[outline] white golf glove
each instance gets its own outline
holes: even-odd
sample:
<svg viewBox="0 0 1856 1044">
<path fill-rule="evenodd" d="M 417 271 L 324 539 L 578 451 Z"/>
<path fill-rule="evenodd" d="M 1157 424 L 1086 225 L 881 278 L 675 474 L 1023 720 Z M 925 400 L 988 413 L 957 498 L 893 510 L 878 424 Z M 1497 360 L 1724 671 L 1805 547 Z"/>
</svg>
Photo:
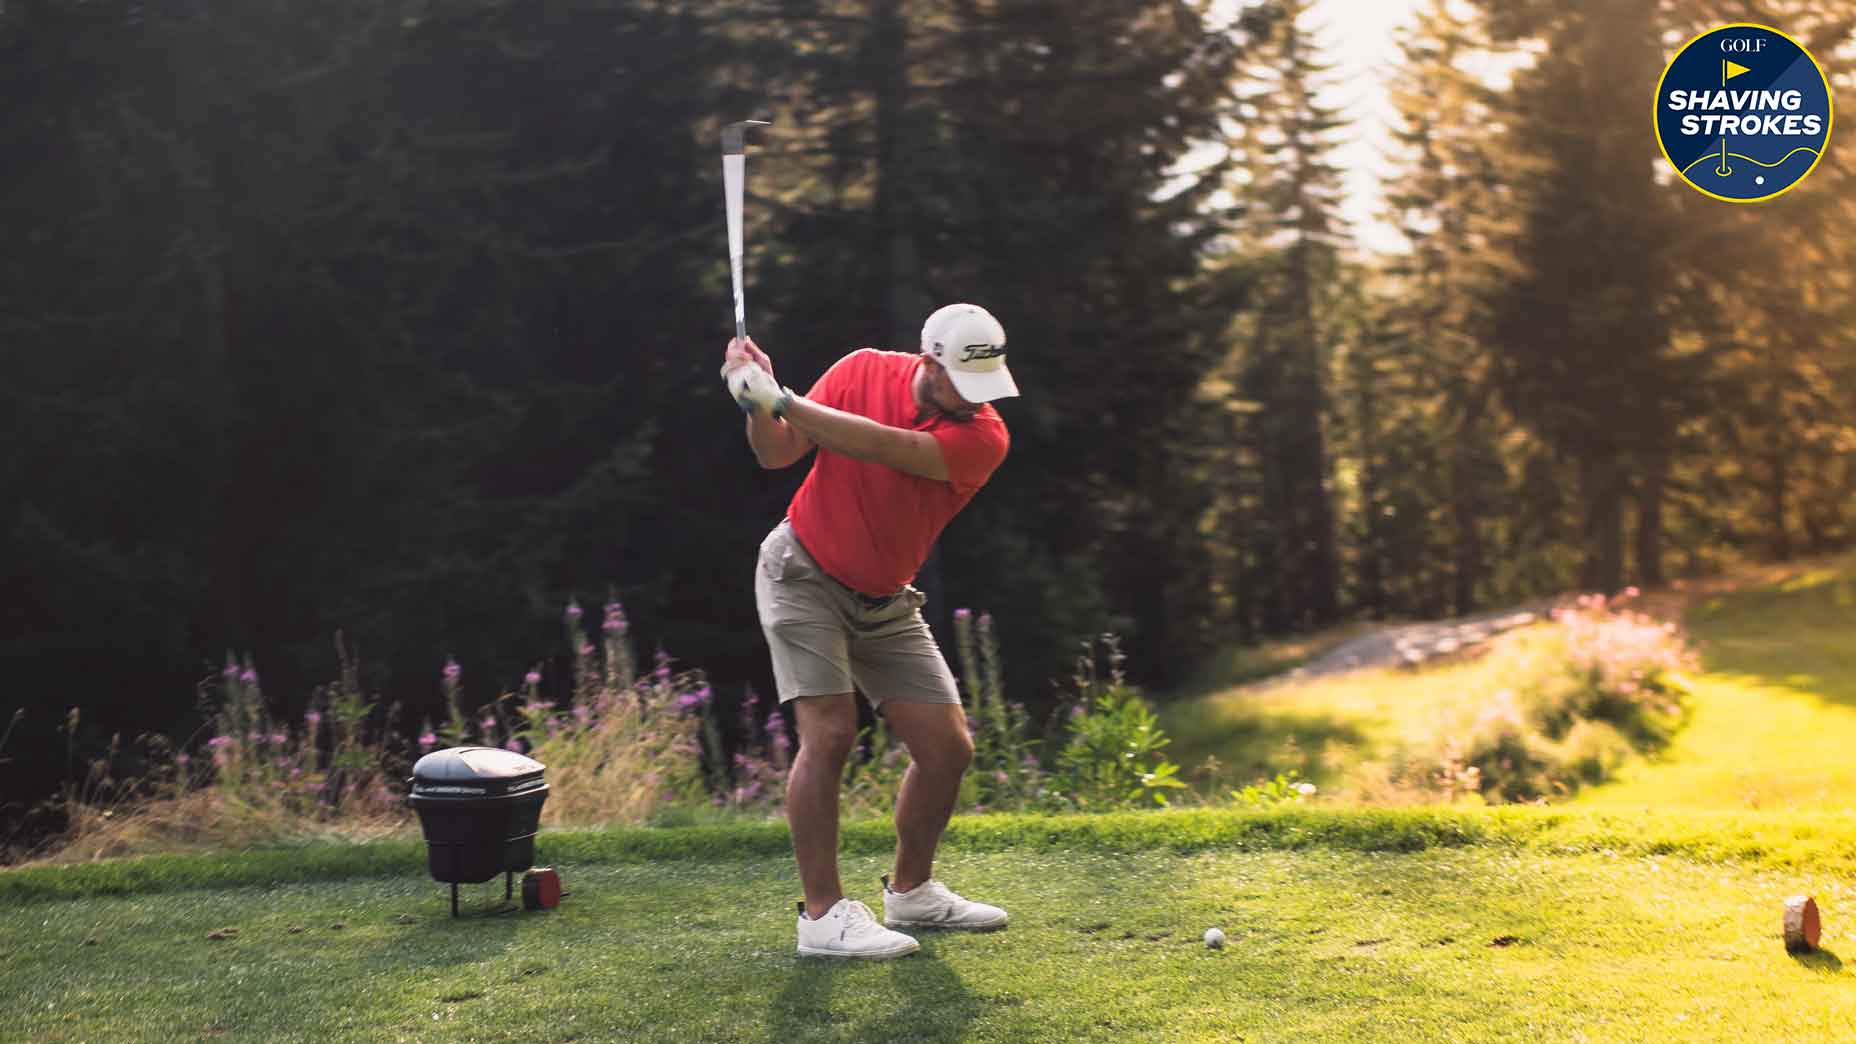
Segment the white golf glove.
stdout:
<svg viewBox="0 0 1856 1044">
<path fill-rule="evenodd" d="M 750 361 L 726 369 L 725 377 L 729 393 L 745 411 L 767 412 L 777 416 L 784 413 L 789 395 L 766 370 Z"/>
</svg>

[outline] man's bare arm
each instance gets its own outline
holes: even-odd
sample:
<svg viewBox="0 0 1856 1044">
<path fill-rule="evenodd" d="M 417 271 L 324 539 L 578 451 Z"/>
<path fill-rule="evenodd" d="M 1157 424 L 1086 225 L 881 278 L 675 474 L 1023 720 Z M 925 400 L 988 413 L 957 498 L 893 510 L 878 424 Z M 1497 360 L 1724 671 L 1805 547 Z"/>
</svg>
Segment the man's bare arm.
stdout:
<svg viewBox="0 0 1856 1044">
<path fill-rule="evenodd" d="M 763 411 L 756 410 L 746 415 L 746 435 L 757 460 L 764 469 L 779 469 L 788 467 L 802 459 L 813 449 L 815 443 L 796 427 Z"/>
<path fill-rule="evenodd" d="M 949 476 L 938 441 L 929 433 L 888 426 L 861 416 L 832 408 L 795 395 L 784 401 L 786 428 L 793 429 L 808 449 L 814 444 L 853 459 L 886 465 L 930 480 L 945 481 Z M 755 420 L 750 418 L 750 439 Z"/>
</svg>

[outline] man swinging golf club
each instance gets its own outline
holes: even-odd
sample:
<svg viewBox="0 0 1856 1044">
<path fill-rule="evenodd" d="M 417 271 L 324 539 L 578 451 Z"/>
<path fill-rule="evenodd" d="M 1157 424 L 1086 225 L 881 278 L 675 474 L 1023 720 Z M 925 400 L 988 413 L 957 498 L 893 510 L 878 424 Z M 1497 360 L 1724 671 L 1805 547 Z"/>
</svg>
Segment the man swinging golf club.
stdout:
<svg viewBox="0 0 1856 1044">
<path fill-rule="evenodd" d="M 910 584 L 942 530 L 986 482 L 1006 454 L 1010 438 L 991 401 L 1019 394 L 1005 363 L 1005 334 L 997 319 L 975 304 L 952 304 L 935 311 L 925 322 L 919 354 L 860 348 L 836 362 L 803 398 L 776 382 L 771 361 L 748 337 L 730 341 L 722 370 L 730 392 L 747 412 L 746 438 L 763 468 L 787 468 L 817 448 L 817 457 L 782 520 L 761 544 L 755 580 L 757 605 L 782 703 L 793 706 L 800 743 L 789 777 L 786 808 L 804 894 L 796 929 L 800 955 L 889 959 L 916 951 L 918 941 L 894 928 L 993 929 L 1006 924 L 1006 911 L 961 897 L 932 877 L 933 860 L 974 750 L 953 675 L 922 616 L 925 596 Z M 883 877 L 883 925 L 862 902 L 845 898 L 837 864 L 840 781 L 858 731 L 854 690 L 861 690 L 911 756 L 896 803 L 897 847 L 892 875 Z"/>
</svg>

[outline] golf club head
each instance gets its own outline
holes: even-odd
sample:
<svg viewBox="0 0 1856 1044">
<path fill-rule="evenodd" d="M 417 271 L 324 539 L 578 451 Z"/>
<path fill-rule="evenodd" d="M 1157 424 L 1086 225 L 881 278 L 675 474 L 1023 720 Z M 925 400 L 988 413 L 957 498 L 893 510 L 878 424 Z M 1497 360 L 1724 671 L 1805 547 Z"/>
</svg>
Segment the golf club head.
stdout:
<svg viewBox="0 0 1856 1044">
<path fill-rule="evenodd" d="M 738 155 L 744 153 L 744 133 L 747 128 L 771 126 L 770 121 L 747 120 L 733 123 L 725 126 L 722 131 L 722 147 L 724 155 Z"/>
</svg>

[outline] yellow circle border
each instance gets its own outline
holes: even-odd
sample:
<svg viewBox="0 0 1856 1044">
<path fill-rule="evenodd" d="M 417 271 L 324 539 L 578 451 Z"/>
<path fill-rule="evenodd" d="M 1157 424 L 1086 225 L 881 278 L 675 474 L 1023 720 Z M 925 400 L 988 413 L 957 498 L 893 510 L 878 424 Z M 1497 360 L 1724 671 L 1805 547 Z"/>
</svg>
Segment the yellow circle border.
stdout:
<svg viewBox="0 0 1856 1044">
<path fill-rule="evenodd" d="M 1666 161 L 1685 185 L 1710 198 L 1735 204 L 1753 204 L 1775 199 L 1801 184 L 1815 169 L 1827 151 L 1834 122 L 1834 94 L 1822 66 L 1808 48 L 1788 34 L 1773 27 L 1757 23 L 1726 23 L 1705 30 L 1684 43 L 1669 60 L 1659 78 L 1652 102 L 1652 132 Z M 1659 123 L 1662 86 L 1671 67 L 1695 43 L 1704 37 L 1728 28 L 1757 28 L 1779 35 L 1795 46 L 1811 61 L 1825 88 L 1827 109 L 1823 144 L 1810 167 L 1786 187 L 1766 196 L 1744 199 L 1721 196 L 1708 191 L 1691 181 L 1681 169 L 1677 168 L 1663 143 Z"/>
</svg>

